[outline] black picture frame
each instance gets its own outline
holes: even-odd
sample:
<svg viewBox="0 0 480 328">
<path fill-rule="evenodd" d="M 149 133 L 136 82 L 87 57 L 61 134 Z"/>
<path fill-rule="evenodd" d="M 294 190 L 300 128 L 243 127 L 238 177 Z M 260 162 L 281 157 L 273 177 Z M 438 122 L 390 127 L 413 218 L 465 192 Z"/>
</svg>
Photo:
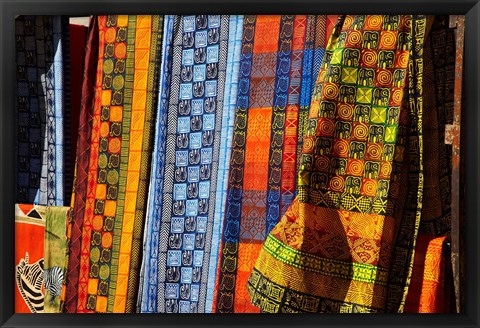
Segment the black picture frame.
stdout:
<svg viewBox="0 0 480 328">
<path fill-rule="evenodd" d="M 153 327 L 174 327 L 247 326 L 251 327 L 270 326 L 306 327 L 321 326 L 345 327 L 350 326 L 400 326 L 479 327 L 478 305 L 479 301 L 479 289 L 478 280 L 480 257 L 478 252 L 480 236 L 478 220 L 479 192 L 479 164 L 480 124 L 478 112 L 480 108 L 480 0 L 289 0 L 96 0 L 51 0 L 47 1 L 23 0 L 0 0 L 1 24 L 0 59 L 1 63 L 0 110 L 0 234 L 0 324 L 4 327 L 61 327 L 65 326 L 86 327 L 122 327 L 126 326 Z M 465 164 L 465 210 L 466 216 L 465 251 L 465 313 L 445 315 L 435 314 L 426 315 L 392 314 L 370 315 L 311 315 L 217 314 L 213 315 L 203 314 L 194 315 L 140 314 L 123 315 L 115 314 L 92 314 L 88 315 L 72 314 L 14 314 L 14 307 L 14 182 L 14 169 L 16 162 L 14 151 L 15 126 L 14 121 L 14 79 L 15 69 L 14 24 L 15 14 L 87 16 L 91 14 L 154 14 L 164 14 L 338 14 L 436 14 L 465 15 L 464 81 L 463 86 L 463 114 L 465 138 L 464 148 Z"/>
</svg>

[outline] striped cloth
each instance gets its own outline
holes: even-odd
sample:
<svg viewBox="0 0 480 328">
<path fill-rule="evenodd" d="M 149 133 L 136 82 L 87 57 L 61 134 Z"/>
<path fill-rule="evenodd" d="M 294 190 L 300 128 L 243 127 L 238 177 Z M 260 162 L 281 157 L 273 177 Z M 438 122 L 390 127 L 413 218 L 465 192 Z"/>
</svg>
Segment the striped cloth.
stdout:
<svg viewBox="0 0 480 328">
<path fill-rule="evenodd" d="M 134 312 L 137 295 L 143 233 L 147 186 L 152 150 L 154 107 L 158 93 L 155 81 L 157 74 L 157 63 L 162 45 L 163 18 L 159 16 L 122 16 L 110 15 L 97 17 L 98 23 L 98 56 L 94 104 L 90 130 L 83 134 L 87 137 L 80 142 L 90 142 L 88 157 L 83 154 L 83 148 L 78 147 L 77 151 L 83 160 L 88 159 L 87 183 L 82 179 L 81 198 L 77 203 L 77 193 L 73 197 L 73 224 L 76 228 L 75 258 L 74 259 L 71 238 L 69 261 L 77 262 L 73 271 L 79 271 L 74 286 L 67 282 L 66 299 L 70 304 L 76 303 L 75 312 Z M 88 117 L 81 129 L 89 129 Z M 83 217 L 74 217 L 77 210 L 84 213 Z M 73 310 L 71 305 L 65 304 L 69 311 Z M 79 163 L 77 158 L 77 175 L 79 171 Z M 88 109 L 82 112 L 88 116 Z M 75 223 L 76 218 L 82 222 Z"/>
<path fill-rule="evenodd" d="M 223 219 L 225 211 L 226 195 L 226 191 L 230 167 L 231 149 L 232 149 L 235 114 L 235 107 L 236 107 L 239 73 L 241 42 L 242 39 L 244 16 L 230 16 L 229 29 L 229 38 L 227 62 L 227 72 L 224 96 L 224 105 L 222 123 L 221 140 L 219 156 L 219 166 L 217 176 L 217 184 L 214 223 L 212 234 L 212 242 L 208 275 L 207 292 L 205 312 L 210 313 L 212 311 L 219 256 L 219 250 L 223 225 Z"/>
<path fill-rule="evenodd" d="M 157 271 L 159 227 L 160 221 L 158 212 L 162 209 L 163 197 L 163 184 L 165 155 L 165 136 L 167 123 L 166 116 L 168 105 L 171 76 L 171 62 L 173 27 L 175 16 L 169 15 L 164 16 L 164 36 L 162 48 L 161 63 L 159 83 L 159 99 L 157 109 L 154 146 L 154 153 L 152 157 L 152 164 L 144 232 L 143 253 L 138 296 L 136 312 L 155 312 L 157 301 Z"/>
</svg>

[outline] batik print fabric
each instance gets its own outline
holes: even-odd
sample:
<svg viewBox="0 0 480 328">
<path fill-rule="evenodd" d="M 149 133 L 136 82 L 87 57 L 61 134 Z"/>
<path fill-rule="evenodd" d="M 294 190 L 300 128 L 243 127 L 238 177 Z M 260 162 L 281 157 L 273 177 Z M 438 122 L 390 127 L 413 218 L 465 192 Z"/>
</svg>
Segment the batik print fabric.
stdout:
<svg viewBox="0 0 480 328">
<path fill-rule="evenodd" d="M 160 55 L 163 21 L 161 16 L 112 16 L 98 16 L 98 61 L 90 139 L 88 172 L 86 190 L 81 191 L 86 197 L 77 203 L 76 193 L 73 208 L 74 216 L 78 206 L 84 213 L 81 230 L 78 283 L 70 292 L 76 295 L 76 312 L 133 312 L 137 295 L 141 240 L 143 236 L 144 215 L 147 183 L 152 148 L 150 142 L 153 134 L 154 106 L 157 94 L 156 75 L 156 63 Z M 67 287 L 66 299 L 72 298 Z"/>
<path fill-rule="evenodd" d="M 422 51 L 425 26 L 425 16 L 376 15 L 340 16 L 329 42 L 314 90 L 302 149 L 298 185 L 299 193 L 281 220 L 267 237 L 248 282 L 248 288 L 252 303 L 263 312 L 366 312 L 401 311 L 410 281 L 415 243 L 420 218 L 423 183 L 422 166 Z M 400 181 L 403 177 L 409 180 L 409 190 L 401 191 Z"/>
<path fill-rule="evenodd" d="M 171 55 L 171 67 L 164 69 L 163 79 L 170 75 L 169 96 L 165 104 L 167 125 L 163 133 L 165 140 L 165 157 L 157 158 L 157 170 L 164 160 L 164 177 L 152 183 L 150 206 L 153 211 L 148 214 L 154 228 L 152 237 L 146 240 L 151 250 L 143 263 L 149 262 L 149 271 L 144 271 L 144 283 L 149 276 L 148 287 L 143 285 L 143 291 L 147 292 L 147 300 L 140 300 L 142 312 L 177 312 L 184 313 L 205 311 L 205 302 L 215 206 L 216 179 L 218 170 L 220 140 L 223 112 L 223 106 L 229 30 L 229 17 L 216 15 L 199 15 L 195 16 L 175 16 L 173 24 Z"/>
<path fill-rule="evenodd" d="M 65 281 L 66 291 L 62 296 L 62 301 L 64 301 L 64 312 L 69 313 L 75 313 L 77 304 L 77 289 L 80 270 L 80 260 L 82 237 L 82 231 L 85 211 L 86 197 L 89 179 L 88 180 L 90 157 L 90 149 L 94 109 L 99 42 L 98 19 L 91 19 L 89 24 L 87 41 L 85 47 L 85 55 L 81 94 L 81 104 L 78 122 L 74 178 L 71 201 L 70 205 L 72 210 L 69 214 L 69 219 L 67 231 L 67 241 L 68 249 L 66 261 L 67 265 L 67 273 Z"/>
<path fill-rule="evenodd" d="M 315 62 L 323 52 L 326 35 L 326 16 L 301 16 L 245 16 L 244 22 L 233 141 L 223 227 L 213 311 L 225 313 L 242 312 L 258 312 L 257 308 L 251 305 L 246 287 L 248 277 L 267 234 L 276 224 L 292 200 L 296 192 L 295 178 L 297 170 L 296 150 L 303 131 L 305 114 L 311 95 L 315 72 Z"/>
<path fill-rule="evenodd" d="M 44 276 L 44 245 L 43 243 L 45 231 L 45 215 L 46 207 L 32 204 L 15 204 L 15 279 L 16 283 L 15 292 L 15 313 L 44 313 L 44 294 L 42 289 Z"/>
<path fill-rule="evenodd" d="M 61 295 L 64 282 L 65 270 L 65 260 L 67 241 L 66 229 L 67 231 L 68 213 L 71 207 L 53 207 L 51 206 L 46 208 L 45 219 L 44 257 L 44 278 L 43 282 L 44 294 L 44 313 L 62 313 L 62 308 Z"/>
<path fill-rule="evenodd" d="M 63 171 L 64 158 L 63 145 L 63 116 L 64 112 L 63 57 L 64 39 L 68 32 L 68 21 L 63 16 L 20 16 L 15 20 L 17 79 L 16 97 L 17 127 L 17 141 L 16 145 L 18 166 L 16 171 L 17 179 L 17 203 L 31 203 L 43 205 L 63 205 L 63 188 L 64 184 Z"/>
</svg>

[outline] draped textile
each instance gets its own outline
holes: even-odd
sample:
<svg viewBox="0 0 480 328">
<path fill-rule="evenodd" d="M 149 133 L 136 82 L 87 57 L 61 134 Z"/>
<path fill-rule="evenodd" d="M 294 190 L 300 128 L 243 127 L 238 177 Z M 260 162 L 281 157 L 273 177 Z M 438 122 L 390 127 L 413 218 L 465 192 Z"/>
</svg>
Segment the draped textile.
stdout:
<svg viewBox="0 0 480 328">
<path fill-rule="evenodd" d="M 15 279 L 16 283 L 15 292 L 15 313 L 44 313 L 44 294 L 42 289 L 44 274 L 44 245 L 43 243 L 45 231 L 45 215 L 46 207 L 32 204 L 15 204 Z"/>
<path fill-rule="evenodd" d="M 16 77 L 17 86 L 16 90 L 17 134 L 16 148 L 18 165 L 16 173 L 17 179 L 16 194 L 18 203 L 32 203 L 44 205 L 63 205 L 63 194 L 64 181 L 63 174 L 64 154 L 63 150 L 64 144 L 64 89 L 63 72 L 64 66 L 63 57 L 64 39 L 68 32 L 68 23 L 65 17 L 59 16 L 19 16 L 15 21 L 16 53 L 17 72 Z"/>
<path fill-rule="evenodd" d="M 230 166 L 232 142 L 235 116 L 236 98 L 238 87 L 238 82 L 240 58 L 241 43 L 243 31 L 243 23 L 244 19 L 243 15 L 236 16 L 232 15 L 229 22 L 229 28 L 227 66 L 226 71 L 230 73 L 226 75 L 224 98 L 224 105 L 222 123 L 221 139 L 219 155 L 219 164 L 217 176 L 217 183 L 215 209 L 215 219 L 212 234 L 212 244 L 210 254 L 205 312 L 209 313 L 212 312 L 219 256 L 219 250 L 223 225 L 223 219 L 225 211 L 226 195 L 226 191 Z"/>
<path fill-rule="evenodd" d="M 263 312 L 402 312 L 411 276 L 414 251 L 421 211 L 423 186 L 422 89 L 422 51 L 426 20 L 424 16 L 394 15 L 348 15 L 340 17 L 329 41 L 314 91 L 301 156 L 298 185 L 299 193 L 281 220 L 268 235 L 249 279 L 247 288 L 253 304 Z"/>
<path fill-rule="evenodd" d="M 219 160 L 220 136 L 222 126 L 224 93 L 228 51 L 229 17 L 216 15 L 198 15 L 194 16 L 174 16 L 171 34 L 171 47 L 165 47 L 164 56 L 171 56 L 170 67 L 163 67 L 162 79 L 168 84 L 169 97 L 160 101 L 159 123 L 168 122 L 166 128 L 159 127 L 156 147 L 165 139 L 165 149 L 156 149 L 157 156 L 153 170 L 164 170 L 163 178 L 152 175 L 148 221 L 154 228 L 151 236 L 146 236 L 146 244 L 149 248 L 143 263 L 150 262 L 143 272 L 145 286 L 141 287 L 144 297 L 139 301 L 142 312 L 159 312 L 176 313 L 205 312 L 205 302 L 215 208 L 215 198 Z M 160 115 L 165 115 L 165 119 L 160 119 Z"/>
<path fill-rule="evenodd" d="M 406 301 L 405 312 L 416 313 L 445 313 L 449 312 L 450 301 L 448 296 L 450 291 L 448 276 L 451 264 L 446 243 L 449 239 L 451 224 L 451 186 L 450 182 L 451 172 L 451 146 L 445 144 L 445 136 L 443 127 L 448 123 L 452 123 L 455 55 L 455 47 L 453 30 L 448 27 L 448 16 L 436 16 L 433 22 L 431 30 L 425 42 L 424 54 L 425 58 L 423 87 L 425 95 L 424 100 L 424 134 L 425 138 L 424 149 L 424 170 L 425 180 L 423 205 L 418 238 L 412 275 L 412 281 Z"/>
<path fill-rule="evenodd" d="M 46 208 L 45 219 L 44 254 L 44 313 L 62 313 L 61 293 L 66 269 L 65 264 L 65 258 L 67 243 L 67 238 L 66 234 L 68 218 L 68 213 L 71 207 L 62 207 L 58 206 L 54 207 L 50 206 Z"/>
<path fill-rule="evenodd" d="M 78 265 L 77 283 L 67 290 L 66 300 L 72 299 L 72 304 L 76 303 L 76 312 L 133 312 L 137 295 L 141 240 L 143 239 L 144 212 L 146 200 L 147 179 L 150 169 L 154 116 L 153 107 L 156 103 L 157 91 L 155 80 L 157 74 L 156 65 L 161 47 L 163 20 L 161 16 L 122 16 L 110 15 L 97 17 L 98 22 L 98 58 L 95 85 L 95 97 L 91 100 L 89 92 L 82 94 L 93 103 L 93 112 L 90 126 L 88 107 L 84 112 L 86 125 L 80 128 L 87 130 L 80 142 L 90 142 L 89 154 L 83 154 L 84 148 L 76 148 L 83 161 L 88 161 L 87 168 L 81 168 L 84 180 L 87 169 L 86 181 L 76 182 L 75 188 L 81 183 L 81 198 L 74 194 L 72 227 L 76 228 L 76 239 L 81 234 L 76 246 L 81 245 Z M 82 217 L 74 217 L 77 210 L 84 213 Z M 77 175 L 79 166 L 77 157 Z"/>
<path fill-rule="evenodd" d="M 72 191 L 72 196 L 70 205 L 72 210 L 69 214 L 69 220 L 67 234 L 68 251 L 66 260 L 67 266 L 67 273 L 65 282 L 66 288 L 66 292 L 62 297 L 64 301 L 64 311 L 68 313 L 75 313 L 77 305 L 77 289 L 80 270 L 80 260 L 82 237 L 82 231 L 85 212 L 86 197 L 87 193 L 90 156 L 90 147 L 92 132 L 98 57 L 99 45 L 98 19 L 91 19 L 88 29 L 88 35 L 85 50 L 85 56 L 81 95 L 81 104 L 78 122 L 78 130 L 75 164 L 74 179 Z"/>
<path fill-rule="evenodd" d="M 302 138 L 314 80 L 319 68 L 315 63 L 323 56 L 325 46 L 327 16 L 251 16 L 245 16 L 244 23 L 233 141 L 223 227 L 213 312 L 258 312 L 257 308 L 251 305 L 245 286 L 253 265 L 267 234 L 276 224 L 293 199 L 296 192 L 297 151 Z"/>
<path fill-rule="evenodd" d="M 169 15 L 164 16 L 164 24 L 162 52 L 159 85 L 160 94 L 157 108 L 157 112 L 154 147 L 154 154 L 152 160 L 151 174 L 147 207 L 147 213 L 145 221 L 143 256 L 140 274 L 140 280 L 136 312 L 155 312 L 157 301 L 157 263 L 158 259 L 159 227 L 160 219 L 154 219 L 162 207 L 163 197 L 163 190 L 164 166 L 166 153 L 165 150 L 165 138 L 167 123 L 166 116 L 170 91 L 171 71 L 171 54 L 173 31 L 173 24 L 175 16 Z"/>
</svg>

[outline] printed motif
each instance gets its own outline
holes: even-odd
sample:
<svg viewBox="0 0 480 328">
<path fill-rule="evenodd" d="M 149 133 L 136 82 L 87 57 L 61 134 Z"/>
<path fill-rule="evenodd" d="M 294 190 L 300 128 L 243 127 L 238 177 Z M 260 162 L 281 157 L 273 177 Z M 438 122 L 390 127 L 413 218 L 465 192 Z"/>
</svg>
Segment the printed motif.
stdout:
<svg viewBox="0 0 480 328">
<path fill-rule="evenodd" d="M 150 158 L 152 151 L 150 142 L 153 131 L 153 105 L 156 101 L 157 87 L 154 82 L 157 75 L 155 67 L 161 45 L 162 20 L 160 16 L 98 16 L 99 34 L 99 52 L 98 57 L 95 100 L 90 141 L 90 152 L 85 206 L 81 201 L 78 206 L 84 206 L 85 210 L 82 227 L 82 241 L 80 257 L 80 268 L 77 290 L 67 289 L 66 300 L 72 292 L 78 295 L 76 312 L 134 312 L 137 295 L 140 254 L 139 250 L 143 236 L 144 206 L 146 199 L 147 176 L 150 170 Z"/>
<path fill-rule="evenodd" d="M 16 93 L 17 125 L 17 140 L 16 147 L 18 159 L 17 178 L 17 202 L 44 205 L 63 205 L 63 188 L 64 184 L 63 173 L 64 150 L 63 135 L 63 113 L 64 109 L 63 96 L 63 41 L 68 33 L 67 21 L 60 16 L 20 16 L 16 21 L 15 33 L 16 37 L 17 88 Z"/>
<path fill-rule="evenodd" d="M 334 29 L 317 79 L 303 141 L 298 184 L 299 193 L 280 222 L 271 232 L 264 245 L 248 283 L 248 288 L 252 303 L 265 312 L 375 312 L 392 311 L 395 303 L 400 311 L 411 273 L 411 262 L 417 229 L 402 230 L 395 243 L 395 222 L 391 216 L 395 212 L 401 225 L 415 227 L 419 223 L 423 181 L 422 166 L 421 87 L 421 71 L 416 70 L 422 63 L 421 47 L 425 24 L 425 17 L 364 15 L 340 17 Z M 396 201 L 399 196 L 402 167 L 405 158 L 409 158 L 408 170 L 411 192 L 404 195 L 409 200 L 404 210 L 399 212 Z M 404 100 L 404 88 L 410 92 Z M 388 275 L 390 269 L 397 273 Z M 412 106 L 407 108 L 407 99 Z"/>
<path fill-rule="evenodd" d="M 20 260 L 20 261 L 16 267 L 16 282 L 23 299 L 32 313 L 44 313 L 44 295 L 42 291 L 42 287 L 44 279 L 44 269 L 43 265 L 44 263 L 43 258 L 32 264 L 29 263 L 29 256 L 27 251 L 24 258 Z"/>
<path fill-rule="evenodd" d="M 66 264 L 65 259 L 65 255 L 67 251 L 67 225 L 70 207 L 50 206 L 46 208 L 45 223 L 44 254 L 44 292 L 45 296 L 44 307 L 45 313 L 61 313 L 63 310 L 63 304 L 61 297 L 65 274 Z"/>
</svg>

